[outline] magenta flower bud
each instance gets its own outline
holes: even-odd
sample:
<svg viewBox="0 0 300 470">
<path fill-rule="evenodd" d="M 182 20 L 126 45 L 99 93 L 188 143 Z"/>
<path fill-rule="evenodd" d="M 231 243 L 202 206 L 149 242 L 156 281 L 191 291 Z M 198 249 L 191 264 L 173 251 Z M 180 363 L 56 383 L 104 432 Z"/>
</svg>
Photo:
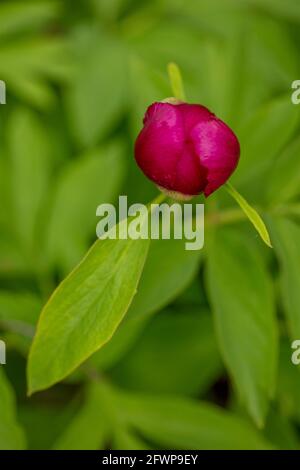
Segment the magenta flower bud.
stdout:
<svg viewBox="0 0 300 470">
<path fill-rule="evenodd" d="M 231 129 L 206 108 L 200 105 L 181 102 L 172 99 L 161 102 L 155 102 L 148 108 L 144 118 L 144 126 L 137 138 L 135 146 L 135 158 L 138 165 L 147 177 L 158 185 L 161 190 L 171 193 L 173 197 L 186 198 L 203 193 L 207 197 L 226 182 L 237 166 L 240 154 L 240 146 L 237 138 Z"/>
</svg>

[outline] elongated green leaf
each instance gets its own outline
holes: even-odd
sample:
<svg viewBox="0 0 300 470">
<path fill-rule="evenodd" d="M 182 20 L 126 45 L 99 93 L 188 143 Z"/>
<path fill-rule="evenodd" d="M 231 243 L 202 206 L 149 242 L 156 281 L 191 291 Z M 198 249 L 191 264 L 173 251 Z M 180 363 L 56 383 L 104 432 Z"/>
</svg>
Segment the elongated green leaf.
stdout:
<svg viewBox="0 0 300 470">
<path fill-rule="evenodd" d="M 283 218 L 274 218 L 270 225 L 274 242 L 274 247 L 280 263 L 281 269 L 281 290 L 284 307 L 284 311 L 287 317 L 289 329 L 292 338 L 296 339 L 300 338 L 300 310 L 299 312 L 300 292 L 299 288 L 300 282 L 300 253 L 299 249 L 300 239 L 300 227 L 293 221 Z"/>
<path fill-rule="evenodd" d="M 12 207 L 10 182 L 9 177 L 10 179 L 10 168 L 6 153 L 4 150 L 3 146 L 1 146 L 0 161 L 0 195 L 2 202 L 2 210 L 0 216 L 0 224 L 3 232 L 4 230 L 8 232 L 12 231 L 11 222 L 11 211 Z"/>
<path fill-rule="evenodd" d="M 241 400 L 256 423 L 262 427 L 267 412 L 269 400 L 273 397 L 274 393 L 277 358 L 277 330 L 274 312 L 274 300 L 273 291 L 269 277 L 263 262 L 256 249 L 235 232 L 223 230 L 218 232 L 209 247 L 208 257 L 207 284 L 216 322 L 218 338 L 223 358 L 234 381 Z"/>
<path fill-rule="evenodd" d="M 248 118 L 248 120 L 242 125 L 241 129 L 236 129 L 241 145 L 241 158 L 237 170 L 233 176 L 233 182 L 243 183 L 251 180 L 251 182 L 255 181 L 255 177 L 269 165 L 293 134 L 299 121 L 299 111 L 296 106 L 291 105 L 290 95 L 286 95 L 271 101 L 264 105 Z"/>
<path fill-rule="evenodd" d="M 122 358 L 135 342 L 149 321 L 149 315 L 140 317 L 136 316 L 132 317 L 128 311 L 128 317 L 120 326 L 111 340 L 92 356 L 88 362 L 98 369 L 101 370 L 106 370 L 112 367 Z"/>
<path fill-rule="evenodd" d="M 288 27 L 270 17 L 254 15 L 253 20 L 253 30 L 251 46 L 257 65 L 259 71 L 264 77 L 272 91 L 281 86 L 287 89 L 298 75 L 299 68 L 297 56 L 297 48 L 294 42 L 288 32 Z M 258 84 L 254 81 L 256 88 Z"/>
<path fill-rule="evenodd" d="M 31 39 L 17 39 L 12 42 L 3 44 L 0 48 L 0 71 L 1 77 L 6 83 L 9 90 L 13 93 L 30 104 L 42 109 L 48 109 L 55 103 L 56 97 L 54 92 L 46 78 L 60 82 L 64 82 L 69 79 L 72 70 L 72 66 L 66 42 L 60 38 L 48 38 Z"/>
<path fill-rule="evenodd" d="M 292 450 L 299 449 L 298 437 L 297 434 L 296 429 L 290 421 L 278 411 L 271 410 L 268 417 L 264 434 L 269 441 L 274 444 L 277 448 L 285 450 Z"/>
<path fill-rule="evenodd" d="M 68 54 L 69 52 L 68 43 L 60 37 L 50 38 L 44 38 L 38 41 L 30 38 L 21 42 L 13 42 L 6 46 L 1 48 L 1 73 L 3 68 L 5 72 L 9 73 L 17 72 L 22 73 L 27 77 L 38 78 L 41 82 L 45 76 L 49 79 L 61 82 L 65 82 L 70 76 L 70 71 L 74 71 Z M 5 71 L 5 66 L 10 66 L 10 71 Z M 20 82 L 22 77 L 18 77 Z"/>
<path fill-rule="evenodd" d="M 260 216 L 254 208 L 246 201 L 244 197 L 239 194 L 238 192 L 231 184 L 227 183 L 226 188 L 229 193 L 236 201 L 244 212 L 259 234 L 262 239 L 268 246 L 272 248 L 272 246 L 269 234 L 265 224 Z"/>
<path fill-rule="evenodd" d="M 209 387 L 222 371 L 222 366 L 215 338 L 212 319 L 206 312 L 200 312 L 198 307 L 193 309 L 185 305 L 183 311 L 170 311 L 162 312 L 154 318 L 146 327 L 135 344 L 125 356 L 110 373 L 116 383 L 125 388 L 152 393 L 166 392 L 194 396 L 205 393 Z"/>
<path fill-rule="evenodd" d="M 94 10 L 99 17 L 102 22 L 104 17 L 111 21 L 116 19 L 125 8 L 126 11 L 126 8 L 130 2 L 130 0 L 90 0 L 90 2 L 93 6 Z"/>
<path fill-rule="evenodd" d="M 39 298 L 35 295 L 29 292 L 23 291 L 14 292 L 6 290 L 0 290 L 0 322 L 17 322 L 29 324 L 33 326 L 36 322 L 38 318 L 39 310 L 41 307 L 41 303 Z"/>
<path fill-rule="evenodd" d="M 300 6 L 298 0 L 286 0 L 284 3 L 280 0 L 246 0 L 247 3 L 256 7 L 260 7 L 272 14 L 278 15 L 280 18 L 283 17 L 288 19 L 294 21 L 300 22 Z M 239 0 L 235 0 L 235 1 L 240 3 Z"/>
<path fill-rule="evenodd" d="M 151 315 L 164 307 L 178 296 L 188 285 L 196 275 L 201 259 L 201 251 L 191 251 L 185 250 L 184 244 L 185 240 L 174 240 L 176 239 L 164 240 L 151 240 L 149 252 L 141 278 L 137 294 L 134 298 L 125 321 L 110 342 L 94 355 L 93 359 L 93 363 L 98 365 L 98 367 L 106 369 L 116 363 L 131 346 L 144 328 Z"/>
<path fill-rule="evenodd" d="M 28 372 L 29 392 L 49 387 L 65 377 L 110 339 L 128 309 L 136 290 L 148 250 L 149 240 L 115 239 L 104 239 L 96 242 L 82 261 L 61 284 L 54 293 L 42 312 L 29 358 Z"/>
<path fill-rule="evenodd" d="M 71 422 L 54 444 L 54 449 L 63 450 L 97 450 L 104 447 L 108 427 L 106 413 L 102 395 L 102 388 L 96 381 L 88 387 L 84 403 Z"/>
<path fill-rule="evenodd" d="M 2 369 L 0 367 L 0 450 L 20 450 L 25 448 L 25 441 L 23 433 L 17 422 L 16 417 L 14 394 L 13 390 L 6 378 Z"/>
<path fill-rule="evenodd" d="M 78 69 L 73 78 L 67 98 L 67 106 L 74 136 L 80 145 L 93 145 L 110 130 L 110 126 L 114 124 L 121 114 L 126 97 L 127 85 L 127 59 L 126 52 L 121 43 L 90 29 L 79 31 L 75 38 L 76 53 L 79 58 Z"/>
<path fill-rule="evenodd" d="M 91 237 L 94 232 L 97 221 L 96 216 L 96 209 L 100 203 L 112 203 L 118 193 L 124 172 L 123 147 L 120 142 L 116 144 L 92 151 L 69 164 L 58 180 L 54 195 L 53 205 L 49 218 L 48 237 L 46 251 L 49 263 L 60 267 L 65 272 L 69 272 L 76 264 L 84 254 L 87 249 Z"/>
<path fill-rule="evenodd" d="M 144 328 L 152 314 L 166 306 L 176 298 L 179 294 L 185 290 L 197 273 L 201 259 L 202 254 L 201 250 L 197 251 L 189 251 L 185 249 L 185 240 L 177 240 L 172 238 L 169 240 L 152 240 L 137 292 L 130 307 L 124 323 L 118 330 L 110 342 L 109 342 L 91 358 L 93 364 L 102 369 L 110 368 L 113 365 L 122 357 L 131 346 Z"/>
<path fill-rule="evenodd" d="M 46 0 L 40 1 L 32 0 L 27 0 L 25 4 L 23 1 L 6 2 L 1 4 L 0 9 L 0 34 L 2 35 L 14 33 L 27 28 L 42 24 L 56 17 L 59 10 L 59 3 L 55 1 L 50 1 Z"/>
<path fill-rule="evenodd" d="M 155 396 L 132 394 L 122 394 L 117 395 L 116 400 L 119 407 L 119 412 L 125 421 L 138 431 L 145 438 L 166 448 L 179 449 L 196 449 L 200 450 L 211 449 L 266 449 L 272 447 L 251 426 L 250 424 L 233 415 L 215 406 L 205 403 L 197 402 L 192 400 L 169 396 Z"/>
<path fill-rule="evenodd" d="M 33 400 L 24 402 L 19 405 L 18 413 L 26 435 L 26 439 L 28 443 L 28 449 L 40 450 L 51 449 L 53 448 L 54 444 L 63 433 L 68 427 L 78 412 L 79 406 L 79 401 L 77 397 L 69 402 L 64 404 L 56 403 L 48 407 L 42 400 L 38 403 Z"/>
<path fill-rule="evenodd" d="M 300 192 L 300 138 L 297 138 L 281 153 L 275 161 L 269 174 L 267 189 L 267 197 L 270 204 L 281 204 L 295 198 Z"/>
<path fill-rule="evenodd" d="M 186 101 L 186 99 L 181 73 L 179 67 L 174 63 L 169 63 L 168 66 L 168 71 L 170 83 L 172 88 L 173 94 L 175 98 L 182 101 Z"/>
<path fill-rule="evenodd" d="M 49 175 L 49 163 L 50 151 L 45 130 L 41 125 L 37 115 L 26 109 L 20 108 L 11 115 L 9 126 L 8 134 L 10 158 L 11 162 L 13 203 L 15 229 L 23 247 L 27 254 L 33 255 L 32 251 L 35 241 L 37 226 L 37 219 L 42 209 L 42 203 L 47 187 Z"/>
<path fill-rule="evenodd" d="M 291 360 L 294 350 L 291 346 L 291 342 L 288 338 L 284 338 L 281 343 L 280 348 L 278 382 L 277 393 L 277 400 L 281 414 L 287 418 L 299 423 L 300 423 L 300 405 L 299 401 L 300 387 L 300 367 L 295 365 Z"/>
<path fill-rule="evenodd" d="M 45 110 L 53 105 L 55 100 L 55 96 L 53 92 L 47 84 L 43 82 L 40 78 L 30 76 L 23 75 L 23 81 L 20 80 L 20 76 L 21 72 L 10 72 L 11 69 L 8 70 L 10 71 L 5 73 L 5 78 L 7 85 L 12 92 L 20 99 L 33 106 L 37 107 L 37 109 Z M 19 74 L 16 77 L 15 73 Z M 4 77 L 3 73 L 0 74 Z"/>
<path fill-rule="evenodd" d="M 185 249 L 185 240 L 169 239 L 171 240 L 152 240 L 149 253 L 141 279 L 138 292 L 134 300 L 130 309 L 130 315 L 135 316 L 144 315 L 161 309 L 178 296 L 185 289 L 195 276 L 199 267 L 202 254 L 201 250 L 195 251 L 190 251 Z"/>
<path fill-rule="evenodd" d="M 20 346 L 22 352 L 27 353 L 31 341 L 34 335 L 35 327 L 41 307 L 41 302 L 39 298 L 31 293 L 25 292 L 13 292 L 0 290 L 0 327 L 5 331 L 5 338 L 7 342 L 16 346 Z"/>
<path fill-rule="evenodd" d="M 28 265 L 20 248 L 20 247 L 13 238 L 10 231 L 6 232 L 3 231 L 0 236 L 0 271 L 2 276 L 5 272 L 5 276 L 6 275 L 25 273 L 28 269 Z"/>
<path fill-rule="evenodd" d="M 119 427 L 119 428 L 120 429 L 116 430 L 116 433 L 112 448 L 116 450 L 145 450 L 149 449 L 149 446 L 144 442 L 136 435 L 132 432 L 127 429 L 124 429 Z"/>
</svg>

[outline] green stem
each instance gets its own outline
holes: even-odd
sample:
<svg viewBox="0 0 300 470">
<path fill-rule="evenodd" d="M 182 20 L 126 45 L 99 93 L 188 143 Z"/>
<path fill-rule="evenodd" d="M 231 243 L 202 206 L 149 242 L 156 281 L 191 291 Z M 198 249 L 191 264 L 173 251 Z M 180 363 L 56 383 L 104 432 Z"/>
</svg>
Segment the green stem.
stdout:
<svg viewBox="0 0 300 470">
<path fill-rule="evenodd" d="M 247 219 L 247 218 L 244 212 L 240 209 L 229 209 L 221 212 L 215 211 L 207 214 L 206 219 L 206 224 L 214 226 L 215 225 L 224 225 L 239 222 Z"/>
<path fill-rule="evenodd" d="M 164 201 L 167 197 L 167 195 L 163 193 L 159 193 L 157 197 L 152 200 L 149 205 L 151 207 L 152 204 L 159 204 Z"/>
<path fill-rule="evenodd" d="M 270 209 L 270 213 L 275 215 L 288 216 L 288 215 L 295 216 L 300 216 L 300 204 L 298 203 L 292 203 L 292 204 L 277 206 Z"/>
</svg>

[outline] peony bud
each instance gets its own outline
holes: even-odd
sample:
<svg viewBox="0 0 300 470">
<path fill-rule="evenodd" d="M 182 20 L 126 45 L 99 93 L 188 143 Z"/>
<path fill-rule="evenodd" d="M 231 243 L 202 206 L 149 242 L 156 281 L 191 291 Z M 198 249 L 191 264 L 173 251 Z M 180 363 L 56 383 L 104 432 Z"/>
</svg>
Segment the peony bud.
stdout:
<svg viewBox="0 0 300 470">
<path fill-rule="evenodd" d="M 137 138 L 135 146 L 135 158 L 138 165 L 147 177 L 157 184 L 160 189 L 179 199 L 186 199 L 202 193 L 207 197 L 226 182 L 237 166 L 240 153 L 240 146 L 237 138 L 231 129 L 204 106 L 177 101 L 172 98 L 161 102 L 155 102 L 148 108 L 144 118 L 144 126 Z"/>
</svg>

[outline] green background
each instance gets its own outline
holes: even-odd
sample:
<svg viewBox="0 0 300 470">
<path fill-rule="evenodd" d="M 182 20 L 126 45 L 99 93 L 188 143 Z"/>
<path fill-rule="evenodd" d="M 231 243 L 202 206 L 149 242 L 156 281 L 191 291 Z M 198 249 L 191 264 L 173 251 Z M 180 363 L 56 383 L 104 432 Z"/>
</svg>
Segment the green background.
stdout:
<svg viewBox="0 0 300 470">
<path fill-rule="evenodd" d="M 0 449 L 270 449 L 298 449 L 300 445 L 300 372 L 291 361 L 291 341 L 300 338 L 300 108 L 291 103 L 291 83 L 300 78 L 300 4 L 298 0 L 89 0 L 38 1 L 0 1 L 0 79 L 7 83 L 7 104 L 0 107 L 0 337 L 7 343 L 7 364 L 0 367 Z M 202 252 L 185 251 L 183 240 L 152 241 L 133 303 L 110 342 L 93 354 L 100 344 L 90 331 L 114 330 L 125 313 L 139 279 L 147 248 L 138 244 L 126 251 L 119 271 L 97 296 L 100 281 L 112 271 L 124 246 L 110 245 L 97 255 L 99 269 L 89 285 L 78 279 L 56 309 L 50 304 L 47 324 L 41 322 L 39 340 L 28 373 L 32 390 L 42 390 L 27 397 L 26 368 L 28 354 L 41 308 L 60 281 L 75 267 L 95 239 L 96 207 L 102 203 L 116 203 L 120 194 L 128 195 L 129 201 L 148 203 L 158 192 L 136 167 L 132 148 L 148 104 L 172 95 L 165 67 L 174 60 L 181 68 L 188 100 L 206 105 L 234 129 L 241 143 L 241 163 L 230 181 L 264 217 L 275 249 L 267 249 L 235 203 L 222 188 L 205 202 L 206 240 Z M 78 317 L 65 315 L 64 301 L 73 305 L 75 294 L 82 284 L 91 291 L 89 307 L 78 303 Z M 110 299 L 119 318 L 104 320 L 94 303 L 102 302 L 107 312 Z"/>
</svg>

